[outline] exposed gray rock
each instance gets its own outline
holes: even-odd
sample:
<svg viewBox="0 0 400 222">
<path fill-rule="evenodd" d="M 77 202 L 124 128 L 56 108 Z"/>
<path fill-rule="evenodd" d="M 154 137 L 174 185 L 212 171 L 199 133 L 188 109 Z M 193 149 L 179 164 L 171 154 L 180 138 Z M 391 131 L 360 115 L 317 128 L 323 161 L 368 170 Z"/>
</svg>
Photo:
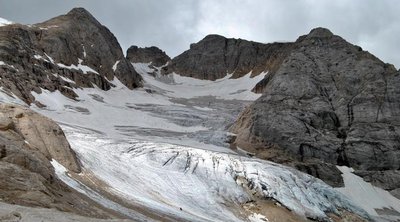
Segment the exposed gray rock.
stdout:
<svg viewBox="0 0 400 222">
<path fill-rule="evenodd" d="M 393 190 L 400 189 L 400 170 L 396 170 L 376 171 L 367 171 L 363 170 L 365 171 L 355 171 L 355 174 L 364 178 L 364 180 L 384 189 L 389 191 Z"/>
<path fill-rule="evenodd" d="M 26 26 L 17 24 L 0 27 L 0 60 L 7 65 L 0 65 L 0 86 L 13 93 L 29 104 L 35 100 L 30 91 L 41 92 L 41 88 L 53 91 L 58 90 L 63 94 L 71 98 L 78 97 L 70 88 L 83 87 L 93 87 L 93 83 L 103 90 L 108 90 L 113 85 L 109 82 L 116 76 L 121 82 L 131 89 L 141 86 L 141 79 L 132 66 L 124 57 L 122 50 L 113 34 L 96 20 L 89 12 L 82 8 L 75 8 L 65 15 L 59 16 L 48 21 L 30 26 Z M 92 71 L 85 71 L 78 68 L 72 69 L 65 68 L 65 66 L 81 66 L 88 66 Z"/>
<path fill-rule="evenodd" d="M 291 50 L 293 43 L 277 43 L 265 44 L 238 39 L 230 39 L 217 35 L 207 35 L 204 39 L 197 43 L 191 45 L 189 50 L 172 59 L 168 66 L 163 69 L 164 73 L 170 73 L 174 72 L 181 75 L 192 77 L 200 79 L 214 80 L 225 77 L 229 73 L 233 73 L 233 78 L 238 78 L 252 71 L 252 77 L 266 71 L 274 71 L 281 63 Z"/>
<path fill-rule="evenodd" d="M 130 62 L 135 63 L 149 63 L 151 62 L 153 66 L 160 67 L 164 65 L 169 61 L 171 60 L 170 58 L 165 52 L 154 46 L 150 47 L 140 48 L 136 46 L 131 46 L 127 51 L 127 55 L 126 57 Z"/>
<path fill-rule="evenodd" d="M 322 28 L 318 28 L 313 30 L 307 35 L 301 37 L 296 41 L 290 54 L 276 71 L 266 77 L 263 90 L 264 94 L 253 104 L 246 109 L 232 128 L 233 132 L 237 133 L 235 144 L 254 153 L 260 157 L 295 166 L 320 178 L 333 185 L 341 185 L 341 177 L 334 165 L 346 165 L 360 171 L 391 171 L 400 169 L 400 73 L 391 65 L 384 63 L 369 53 Z M 304 164 L 318 165 L 318 169 L 305 169 Z M 398 188 L 399 181 L 392 181 L 390 184 L 398 184 L 390 189 Z M 398 178 L 389 176 L 378 178 L 389 180 Z M 324 166 L 324 170 L 319 170 L 320 166 Z"/>
</svg>

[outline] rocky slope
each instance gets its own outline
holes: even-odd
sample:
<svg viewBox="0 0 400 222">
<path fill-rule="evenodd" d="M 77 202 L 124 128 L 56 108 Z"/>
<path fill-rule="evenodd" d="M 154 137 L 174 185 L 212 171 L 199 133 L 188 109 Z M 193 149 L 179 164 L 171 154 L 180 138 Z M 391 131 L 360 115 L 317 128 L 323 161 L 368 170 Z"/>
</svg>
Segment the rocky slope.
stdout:
<svg viewBox="0 0 400 222">
<path fill-rule="evenodd" d="M 62 131 L 58 125 L 51 120 L 32 111 L 26 108 L 12 105 L 0 104 L 0 199 L 6 203 L 35 207 L 54 208 L 60 210 L 93 217 L 108 218 L 112 213 L 106 210 L 86 197 L 69 188 L 66 184 L 57 178 L 53 167 L 50 161 L 57 161 L 61 163 L 72 172 L 79 173 L 81 169 L 77 159 Z M 1 215 L 0 220 L 3 220 L 6 215 Z"/>
<path fill-rule="evenodd" d="M 200 79 L 214 80 L 225 77 L 228 74 L 233 74 L 233 78 L 238 78 L 250 72 L 254 76 L 267 71 L 272 72 L 279 67 L 283 59 L 290 53 L 293 43 L 277 43 L 265 44 L 238 39 L 227 38 L 217 35 L 207 35 L 204 39 L 197 43 L 191 45 L 189 50 L 172 59 L 168 66 L 163 68 L 165 74 L 174 72 L 180 75 L 192 77 Z"/>
<path fill-rule="evenodd" d="M 165 52 L 154 46 L 150 47 L 140 48 L 136 46 L 132 46 L 127 50 L 127 54 L 126 58 L 132 63 L 149 63 L 151 62 L 153 66 L 158 67 L 165 65 L 168 61 L 172 60 L 171 59 Z"/>
<path fill-rule="evenodd" d="M 398 195 L 399 183 L 400 155 L 399 127 L 400 123 L 400 73 L 391 65 L 384 63 L 369 53 L 322 28 L 318 28 L 311 31 L 308 35 L 302 36 L 295 42 L 295 47 L 276 72 L 266 76 L 264 94 L 244 111 L 231 129 L 237 136 L 234 143 L 239 147 L 254 153 L 258 157 L 292 165 L 299 169 L 322 179 L 329 184 L 337 186 L 342 185 L 342 179 L 336 165 L 352 166 L 360 176 Z"/>
<path fill-rule="evenodd" d="M 30 26 L 15 24 L 7 25 L 0 27 L 0 86 L 6 91 L 13 93 L 27 103 L 35 102 L 30 91 L 41 92 L 41 88 L 53 91 L 58 90 L 70 98 L 78 97 L 71 89 L 79 87 L 93 87 L 93 84 L 104 90 L 108 90 L 113 85 L 109 82 L 116 77 L 129 88 L 133 89 L 141 85 L 141 79 L 132 66 L 124 57 L 122 50 L 113 34 L 96 20 L 89 12 L 82 8 L 75 8 L 66 14 L 41 23 Z"/>
</svg>

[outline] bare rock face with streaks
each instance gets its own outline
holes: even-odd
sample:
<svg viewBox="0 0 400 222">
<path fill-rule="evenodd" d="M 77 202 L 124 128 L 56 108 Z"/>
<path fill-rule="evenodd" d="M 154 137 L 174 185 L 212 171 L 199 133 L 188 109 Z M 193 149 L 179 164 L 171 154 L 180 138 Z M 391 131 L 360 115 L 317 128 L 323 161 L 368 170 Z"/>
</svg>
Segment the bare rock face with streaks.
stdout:
<svg viewBox="0 0 400 222">
<path fill-rule="evenodd" d="M 165 52 L 158 48 L 154 46 L 150 47 L 140 48 L 136 46 L 131 46 L 127 51 L 127 55 L 126 57 L 130 62 L 135 63 L 151 63 L 151 65 L 158 67 L 160 67 L 164 65 L 172 59 L 165 53 Z"/>
<path fill-rule="evenodd" d="M 136 72 L 129 61 L 125 59 L 121 48 L 116 38 L 106 27 L 102 25 L 88 12 L 82 8 L 75 8 L 68 13 L 41 23 L 30 26 L 15 24 L 0 27 L 0 64 L 0 85 L 5 90 L 13 93 L 27 103 L 35 102 L 31 92 L 40 93 L 42 88 L 51 91 L 59 90 L 62 94 L 71 98 L 78 97 L 71 88 L 84 87 L 93 87 L 93 84 L 104 90 L 108 90 L 113 86 L 110 82 L 116 77 L 124 84 L 131 89 L 141 86 L 141 77 Z"/>
<path fill-rule="evenodd" d="M 384 63 L 369 53 L 322 28 L 318 28 L 311 31 L 308 35 L 302 36 L 296 41 L 293 50 L 276 71 L 267 75 L 263 84 L 263 95 L 244 111 L 231 130 L 238 135 L 234 143 L 239 147 L 253 152 L 259 157 L 294 166 L 299 169 L 320 178 L 334 186 L 342 186 L 342 179 L 335 165 L 345 165 L 354 168 L 358 174 L 377 185 L 394 192 L 399 188 L 400 150 L 400 73 L 392 65 Z"/>
<path fill-rule="evenodd" d="M 197 43 L 191 45 L 189 50 L 172 59 L 168 66 L 163 69 L 166 74 L 174 72 L 180 75 L 201 79 L 214 80 L 225 77 L 228 74 L 233 74 L 232 78 L 238 78 L 251 72 L 252 76 L 258 75 L 263 72 L 275 70 L 281 63 L 290 51 L 292 47 L 293 43 L 276 43 L 266 44 L 238 39 L 227 38 L 217 35 L 207 35 L 204 39 Z"/>
</svg>

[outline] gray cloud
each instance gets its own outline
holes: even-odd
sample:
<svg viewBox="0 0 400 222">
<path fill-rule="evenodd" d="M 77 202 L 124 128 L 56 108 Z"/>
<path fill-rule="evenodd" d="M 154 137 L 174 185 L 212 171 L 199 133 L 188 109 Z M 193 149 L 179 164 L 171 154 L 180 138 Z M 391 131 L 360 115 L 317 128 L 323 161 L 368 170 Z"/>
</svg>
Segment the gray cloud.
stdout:
<svg viewBox="0 0 400 222">
<path fill-rule="evenodd" d="M 0 17 L 24 24 L 37 23 L 67 12 L 74 7 L 84 7 L 92 13 L 101 23 L 105 25 L 115 34 L 124 50 L 133 44 L 141 46 L 157 46 L 164 50 L 171 56 L 175 56 L 189 48 L 190 43 L 197 42 L 208 34 L 219 34 L 229 37 L 239 38 L 262 42 L 287 41 L 293 41 L 300 35 L 308 33 L 312 28 L 320 26 L 329 28 L 333 32 L 343 37 L 351 43 L 359 45 L 385 61 L 400 67 L 400 54 L 397 49 L 400 44 L 400 5 L 396 0 L 338 0 L 334 1 L 304 0 L 205 0 L 198 1 L 194 0 L 119 0 L 109 1 L 89 0 L 83 1 L 73 0 L 65 1 L 43 0 L 30 1 L 22 0 L 0 0 Z"/>
</svg>

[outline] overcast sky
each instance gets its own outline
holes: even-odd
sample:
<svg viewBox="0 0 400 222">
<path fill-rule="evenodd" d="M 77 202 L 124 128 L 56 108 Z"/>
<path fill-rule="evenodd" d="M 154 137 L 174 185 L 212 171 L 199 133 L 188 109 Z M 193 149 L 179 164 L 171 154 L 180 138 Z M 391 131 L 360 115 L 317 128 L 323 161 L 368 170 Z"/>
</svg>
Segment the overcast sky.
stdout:
<svg viewBox="0 0 400 222">
<path fill-rule="evenodd" d="M 320 26 L 328 28 L 333 32 L 371 52 L 386 62 L 395 64 L 396 68 L 400 68 L 400 3 L 396 0 L 307 0 L 163 0 L 114 0 L 110 1 L 90 0 L 70 0 L 66 1 L 44 0 L 0 0 L 0 17 L 20 23 L 27 24 L 37 23 L 67 12 L 74 7 L 84 7 L 115 34 L 124 51 L 131 45 L 146 46 L 157 46 L 173 57 L 188 49 L 190 44 L 198 41 L 208 34 L 218 34 L 230 37 L 246 39 L 265 43 L 277 41 L 293 41 L 300 35 L 308 33 L 312 28 Z"/>
</svg>

